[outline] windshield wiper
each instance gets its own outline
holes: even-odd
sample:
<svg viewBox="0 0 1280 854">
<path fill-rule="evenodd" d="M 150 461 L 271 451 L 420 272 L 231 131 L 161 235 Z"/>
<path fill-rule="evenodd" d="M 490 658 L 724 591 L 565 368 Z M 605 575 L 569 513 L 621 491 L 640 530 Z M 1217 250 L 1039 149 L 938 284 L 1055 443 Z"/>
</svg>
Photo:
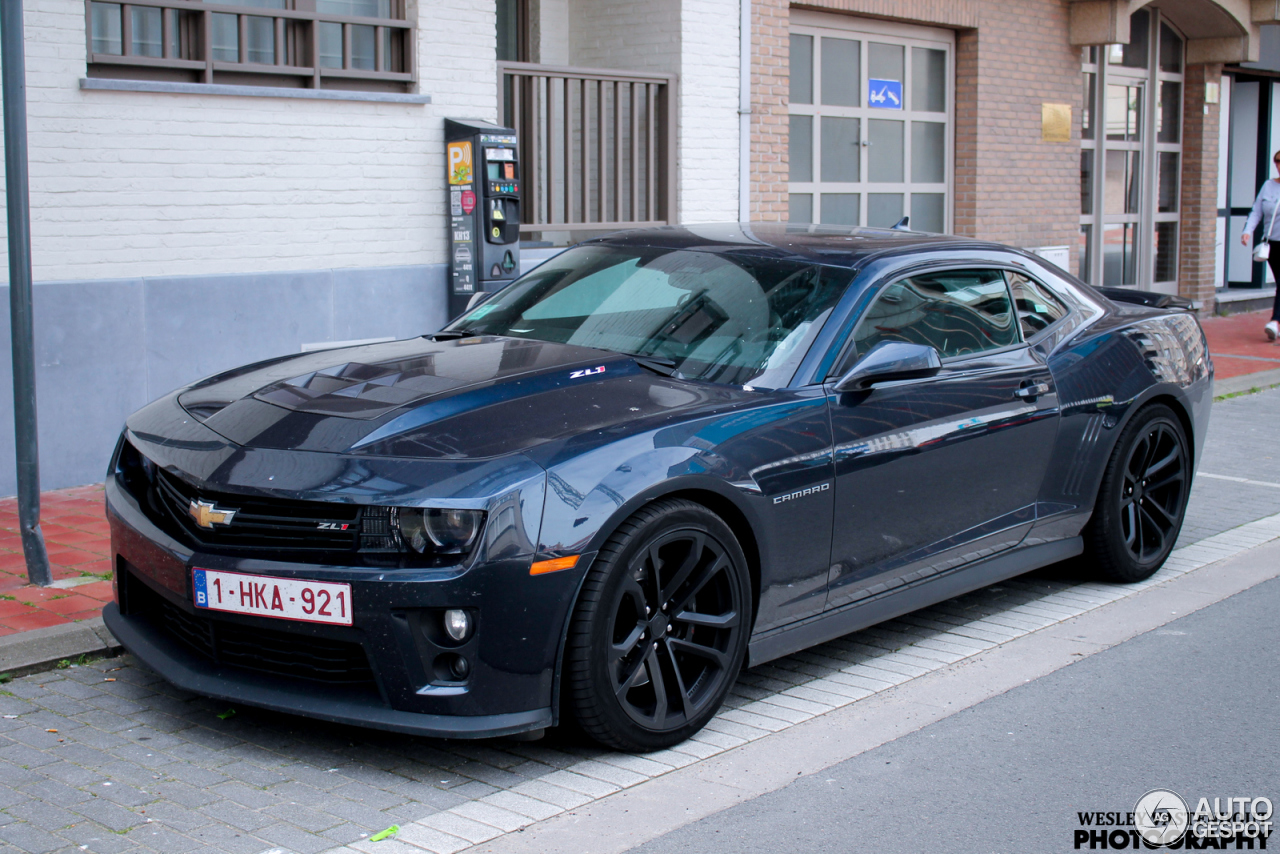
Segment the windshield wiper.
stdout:
<svg viewBox="0 0 1280 854">
<path fill-rule="evenodd" d="M 664 376 L 681 378 L 675 361 L 658 357 L 635 355 L 637 354 L 624 354 L 631 358 L 638 366 Z"/>
<path fill-rule="evenodd" d="M 429 337 L 435 340 L 450 340 L 463 338 L 476 337 L 484 334 L 475 330 L 465 329 L 458 330 L 443 330 L 423 337 Z"/>
</svg>

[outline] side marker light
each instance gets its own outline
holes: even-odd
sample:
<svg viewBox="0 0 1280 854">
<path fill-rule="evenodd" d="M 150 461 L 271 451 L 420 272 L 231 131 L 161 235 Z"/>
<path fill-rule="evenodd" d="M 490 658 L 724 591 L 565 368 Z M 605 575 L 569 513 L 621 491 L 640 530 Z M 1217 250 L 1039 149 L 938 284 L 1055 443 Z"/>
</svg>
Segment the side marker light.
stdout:
<svg viewBox="0 0 1280 854">
<path fill-rule="evenodd" d="M 534 562 L 531 566 L 530 575 L 538 575 L 550 573 L 573 568 L 576 564 L 578 560 L 578 555 Z"/>
</svg>

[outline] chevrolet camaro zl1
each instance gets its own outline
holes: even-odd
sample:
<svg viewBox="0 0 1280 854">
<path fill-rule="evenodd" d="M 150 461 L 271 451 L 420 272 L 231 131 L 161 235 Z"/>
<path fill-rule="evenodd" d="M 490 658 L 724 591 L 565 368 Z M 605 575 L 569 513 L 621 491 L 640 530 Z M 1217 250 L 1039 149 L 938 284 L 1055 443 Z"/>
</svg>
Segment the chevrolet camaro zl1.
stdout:
<svg viewBox="0 0 1280 854">
<path fill-rule="evenodd" d="M 713 717 L 740 670 L 1047 564 L 1074 558 L 1092 572 L 1121 583 L 1149 577 L 1167 557 L 1179 532 L 1210 409 L 1213 368 L 1195 316 L 1139 294 L 1102 294 L 1031 254 L 987 242 L 891 230 L 729 225 L 636 231 L 589 241 L 563 252 L 438 331 L 418 338 L 277 358 L 212 376 L 161 398 L 129 417 L 106 480 L 117 593 L 103 617 L 126 648 L 169 681 L 200 694 L 327 720 L 437 737 L 470 738 L 530 733 L 571 718 L 602 744 L 638 752 L 675 744 Z"/>
</svg>

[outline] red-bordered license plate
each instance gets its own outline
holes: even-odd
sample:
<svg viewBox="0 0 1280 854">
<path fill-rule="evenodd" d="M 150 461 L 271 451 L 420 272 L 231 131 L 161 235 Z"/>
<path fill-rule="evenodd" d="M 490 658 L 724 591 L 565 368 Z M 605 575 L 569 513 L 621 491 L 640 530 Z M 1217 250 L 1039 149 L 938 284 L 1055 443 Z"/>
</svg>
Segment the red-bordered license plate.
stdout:
<svg viewBox="0 0 1280 854">
<path fill-rule="evenodd" d="M 193 567 L 194 604 L 197 608 L 307 622 L 346 625 L 353 625 L 350 584 L 274 577 L 213 570 Z"/>
</svg>

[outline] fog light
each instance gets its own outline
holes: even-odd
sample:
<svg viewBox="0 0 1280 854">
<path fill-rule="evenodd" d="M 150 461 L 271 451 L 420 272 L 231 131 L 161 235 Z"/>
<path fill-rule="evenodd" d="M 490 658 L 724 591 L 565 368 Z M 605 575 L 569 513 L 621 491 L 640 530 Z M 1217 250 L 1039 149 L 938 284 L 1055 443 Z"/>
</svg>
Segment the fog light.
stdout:
<svg viewBox="0 0 1280 854">
<path fill-rule="evenodd" d="M 449 609 L 444 612 L 444 628 L 447 635 L 456 642 L 461 642 L 467 639 L 471 632 L 472 626 L 471 617 L 467 611 L 459 609 Z"/>
<path fill-rule="evenodd" d="M 469 665 L 466 659 L 461 656 L 455 656 L 453 660 L 450 664 L 450 670 L 453 677 L 459 681 L 465 680 L 469 673 Z"/>
</svg>

